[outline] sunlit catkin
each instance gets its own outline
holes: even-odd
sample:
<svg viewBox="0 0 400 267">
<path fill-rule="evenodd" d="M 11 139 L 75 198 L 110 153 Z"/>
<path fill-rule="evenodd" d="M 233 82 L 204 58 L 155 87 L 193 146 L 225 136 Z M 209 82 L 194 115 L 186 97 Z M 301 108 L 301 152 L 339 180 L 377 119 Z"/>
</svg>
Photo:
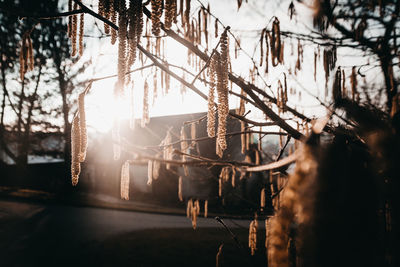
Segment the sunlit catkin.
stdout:
<svg viewBox="0 0 400 267">
<path fill-rule="evenodd" d="M 215 99 L 216 79 L 215 81 L 216 76 L 215 63 L 213 63 L 208 70 L 208 74 L 210 78 L 210 82 L 208 98 L 208 102 L 207 123 L 207 132 L 209 137 L 214 137 L 215 135 L 216 109 L 214 103 Z"/>
<path fill-rule="evenodd" d="M 222 195 L 222 187 L 223 183 L 222 178 L 223 177 L 219 176 L 219 180 L 218 181 L 219 185 L 218 196 L 221 197 Z"/>
<path fill-rule="evenodd" d="M 119 25 L 118 36 L 119 43 L 118 48 L 118 89 L 119 91 L 118 93 L 121 97 L 123 94 L 123 89 L 125 84 L 126 64 L 127 60 L 126 55 L 127 33 L 127 28 L 126 9 L 123 4 L 120 7 L 119 19 L 118 20 Z"/>
<path fill-rule="evenodd" d="M 199 202 L 197 199 L 193 204 L 192 202 L 191 215 L 192 225 L 193 229 L 196 229 L 197 227 L 197 218 L 200 212 L 200 207 Z"/>
<path fill-rule="evenodd" d="M 248 134 L 242 133 L 245 132 L 246 128 L 246 126 L 245 122 L 241 121 L 240 124 L 241 122 L 241 133 L 242 131 L 241 138 L 241 152 L 242 154 L 246 154 L 247 135 Z"/>
<path fill-rule="evenodd" d="M 221 34 L 220 43 L 220 55 L 218 59 L 218 53 L 215 53 L 217 60 L 218 64 L 217 73 L 218 81 L 217 85 L 218 101 L 218 121 L 217 144 L 217 153 L 219 157 L 222 157 L 223 151 L 227 148 L 226 137 L 226 130 L 227 118 L 229 110 L 228 95 L 228 44 L 227 29 Z"/>
<path fill-rule="evenodd" d="M 132 64 L 133 65 L 136 59 L 136 55 L 137 45 L 140 41 L 141 33 L 142 35 L 143 21 L 143 17 L 142 0 L 130 0 L 130 3 L 128 13 L 128 18 L 129 30 L 128 34 L 129 38 L 129 45 L 128 66 L 128 70 Z"/>
<path fill-rule="evenodd" d="M 80 134 L 80 129 L 79 116 L 75 116 L 73 120 L 71 132 L 71 170 L 72 186 L 76 186 L 78 182 L 80 171 L 81 171 L 79 158 L 80 148 L 81 139 Z"/>
<path fill-rule="evenodd" d="M 195 206 L 194 204 L 196 213 L 198 216 L 200 213 L 200 207 L 199 200 L 196 200 L 195 202 Z"/>
<path fill-rule="evenodd" d="M 181 202 L 183 201 L 182 189 L 182 185 L 183 181 L 182 180 L 182 176 L 180 176 L 178 180 L 178 197 Z"/>
<path fill-rule="evenodd" d="M 205 200 L 204 205 L 204 217 L 207 218 L 208 216 L 208 200 Z"/>
<path fill-rule="evenodd" d="M 78 101 L 79 114 L 80 132 L 80 144 L 79 161 L 81 162 L 85 161 L 86 156 L 87 142 L 87 132 L 86 123 L 85 102 L 85 93 L 81 93 L 79 96 Z"/>
<path fill-rule="evenodd" d="M 257 242 L 257 229 L 258 223 L 256 219 L 254 219 L 251 223 L 249 229 L 249 247 L 251 251 L 251 255 L 254 255 L 255 253 Z"/>
<path fill-rule="evenodd" d="M 190 218 L 193 205 L 193 203 L 192 199 L 189 199 L 187 203 L 187 207 L 186 214 L 187 218 Z"/>
<path fill-rule="evenodd" d="M 129 166 L 129 161 L 124 161 L 126 162 L 122 165 L 121 172 L 121 185 L 120 183 L 121 191 L 121 198 L 127 200 L 129 200 L 129 187 L 130 183 Z"/>
<path fill-rule="evenodd" d="M 260 206 L 262 209 L 265 208 L 265 204 L 266 200 L 265 195 L 265 189 L 264 187 L 261 191 L 260 202 Z"/>
</svg>

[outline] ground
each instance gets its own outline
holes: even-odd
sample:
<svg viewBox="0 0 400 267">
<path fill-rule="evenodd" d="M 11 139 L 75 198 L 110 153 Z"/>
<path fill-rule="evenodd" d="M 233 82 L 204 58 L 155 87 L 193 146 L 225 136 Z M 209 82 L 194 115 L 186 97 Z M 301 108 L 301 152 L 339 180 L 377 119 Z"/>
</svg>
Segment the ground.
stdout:
<svg viewBox="0 0 400 267">
<path fill-rule="evenodd" d="M 228 233 L 212 218 L 199 218 L 198 229 L 193 230 L 189 219 L 181 215 L 172 215 L 99 208 L 37 203 L 18 200 L 0 200 L 0 251 L 2 262 L 1 266 L 176 266 L 215 266 L 216 253 L 220 244 L 224 242 L 223 257 L 223 266 L 265 266 L 264 229 L 260 229 L 258 236 L 258 243 L 259 249 L 256 255 L 252 257 L 248 255 L 247 241 L 249 220 L 224 219 L 229 228 L 236 234 L 244 247 L 240 249 Z"/>
</svg>

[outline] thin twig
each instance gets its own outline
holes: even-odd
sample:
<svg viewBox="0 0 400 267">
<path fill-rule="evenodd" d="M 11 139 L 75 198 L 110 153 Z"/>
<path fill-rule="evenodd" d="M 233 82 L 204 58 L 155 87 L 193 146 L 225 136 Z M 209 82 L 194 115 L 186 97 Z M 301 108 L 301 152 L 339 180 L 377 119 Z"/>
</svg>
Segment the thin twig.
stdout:
<svg viewBox="0 0 400 267">
<path fill-rule="evenodd" d="M 284 151 L 289 143 L 291 139 L 291 136 L 289 135 L 286 140 L 285 144 L 284 145 L 280 151 L 278 156 L 276 160 L 277 161 L 279 161 Z"/>
<path fill-rule="evenodd" d="M 217 216 L 216 218 L 215 216 L 215 220 L 221 224 L 226 230 L 230 235 L 235 242 L 238 247 L 238 248 L 243 249 L 243 247 L 241 243 L 239 241 L 237 237 L 228 227 L 223 221 L 221 218 Z"/>
</svg>

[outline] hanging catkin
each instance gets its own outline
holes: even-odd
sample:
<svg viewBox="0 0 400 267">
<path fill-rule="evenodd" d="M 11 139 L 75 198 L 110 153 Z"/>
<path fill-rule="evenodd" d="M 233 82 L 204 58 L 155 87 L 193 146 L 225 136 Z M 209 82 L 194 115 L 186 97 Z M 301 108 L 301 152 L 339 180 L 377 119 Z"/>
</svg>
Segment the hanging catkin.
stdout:
<svg viewBox="0 0 400 267">
<path fill-rule="evenodd" d="M 190 17 L 191 1 L 192 0 L 185 0 L 185 8 L 186 8 L 184 12 L 184 23 L 188 28 L 189 30 L 190 28 L 190 23 L 189 21 Z"/>
<path fill-rule="evenodd" d="M 117 94 L 121 96 L 123 95 L 123 89 L 125 84 L 126 64 L 126 51 L 127 29 L 126 8 L 125 6 L 121 4 L 120 9 L 119 17 L 118 21 L 119 25 L 118 38 L 119 42 L 118 49 L 118 79 Z"/>
<path fill-rule="evenodd" d="M 318 53 L 314 52 L 314 81 L 316 81 L 317 69 L 317 54 Z"/>
<path fill-rule="evenodd" d="M 265 34 L 265 43 L 266 47 L 265 56 L 265 73 L 268 73 L 269 67 L 269 52 L 270 46 L 268 40 L 269 40 L 268 37 L 269 39 L 269 34 Z"/>
<path fill-rule="evenodd" d="M 332 88 L 332 96 L 334 100 L 335 101 L 336 101 L 340 100 L 342 96 L 341 83 L 341 70 L 339 66 L 336 72 L 334 82 Z"/>
<path fill-rule="evenodd" d="M 106 19 L 110 20 L 111 19 L 110 4 L 111 0 L 104 0 L 100 1 L 103 2 L 102 9 L 103 7 L 103 15 Z M 107 35 L 110 33 L 110 26 L 106 23 L 104 23 L 104 30 Z M 99 7 L 100 9 L 100 4 Z"/>
<path fill-rule="evenodd" d="M 155 163 L 151 160 L 148 160 L 148 164 L 147 177 L 148 175 L 147 185 L 151 185 L 152 184 L 153 176 L 153 163 Z"/>
<path fill-rule="evenodd" d="M 245 122 L 241 121 L 240 124 L 241 122 L 241 133 L 242 131 L 241 138 L 241 152 L 242 154 L 246 154 L 246 152 L 247 134 L 243 133 L 243 131 L 244 133 L 246 129 L 246 125 Z"/>
<path fill-rule="evenodd" d="M 216 117 L 215 111 L 216 111 L 214 102 L 215 100 L 215 90 L 216 86 L 215 75 L 215 69 L 209 68 L 208 69 L 208 74 L 210 78 L 210 84 L 208 98 L 208 103 L 207 124 L 207 132 L 209 137 L 214 137 L 215 135 L 215 115 Z M 215 64 L 213 64 L 214 68 Z"/>
<path fill-rule="evenodd" d="M 258 223 L 256 219 L 255 219 L 250 223 L 249 232 L 249 247 L 251 250 L 251 255 L 253 255 L 255 254 L 257 239 L 257 231 Z"/>
<path fill-rule="evenodd" d="M 356 67 L 353 66 L 352 69 L 351 78 L 350 82 L 351 82 L 352 101 L 355 101 L 357 92 L 357 80 Z"/>
<path fill-rule="evenodd" d="M 32 42 L 30 36 L 30 31 L 29 31 L 25 33 L 24 34 L 21 41 L 20 53 L 19 58 L 20 64 L 20 68 L 19 73 L 20 71 L 20 77 L 22 81 L 24 80 L 24 76 L 27 71 L 29 70 L 33 70 L 34 64 L 33 51 Z"/>
<path fill-rule="evenodd" d="M 265 189 L 264 187 L 261 191 L 260 204 L 260 206 L 262 209 L 265 208 L 265 201 L 266 203 L 265 194 Z"/>
<path fill-rule="evenodd" d="M 207 50 L 208 48 L 208 17 L 206 13 L 206 11 L 203 7 L 201 10 L 202 10 L 203 18 L 203 31 L 205 39 L 206 45 Z"/>
<path fill-rule="evenodd" d="M 73 120 L 71 131 L 71 170 L 72 186 L 76 186 L 78 182 L 80 171 L 81 171 L 79 157 L 81 140 L 80 133 L 80 129 L 79 116 L 75 116 Z"/>
<path fill-rule="evenodd" d="M 272 32 L 270 37 L 271 41 L 270 47 L 271 46 L 272 65 L 275 66 L 279 63 L 280 63 L 281 47 L 280 28 L 280 23 L 278 19 L 276 17 L 272 25 Z"/>
<path fill-rule="evenodd" d="M 78 102 L 79 114 L 80 132 L 80 136 L 81 142 L 80 141 L 79 161 L 81 162 L 85 161 L 86 156 L 87 142 L 87 132 L 86 123 L 85 104 L 85 94 L 84 92 L 79 95 Z"/>
<path fill-rule="evenodd" d="M 197 200 L 193 203 L 191 212 L 192 226 L 194 230 L 195 230 L 197 226 L 197 218 L 200 212 L 200 209 L 199 200 Z"/>
<path fill-rule="evenodd" d="M 197 216 L 199 215 L 200 209 L 199 202 L 197 199 L 194 203 L 192 199 L 189 199 L 187 203 L 187 207 L 186 214 L 189 219 L 190 217 L 192 221 L 192 225 L 193 229 L 196 229 L 197 225 Z"/>
<path fill-rule="evenodd" d="M 236 181 L 235 182 L 236 178 L 236 171 L 235 167 L 233 167 L 231 168 L 232 172 L 231 179 L 232 186 L 234 189 L 235 185 Z"/>
<path fill-rule="evenodd" d="M 258 165 L 260 164 L 260 153 L 256 148 L 255 153 L 255 164 Z"/>
<path fill-rule="evenodd" d="M 176 0 L 166 0 L 165 3 L 165 10 L 164 25 L 166 29 L 170 29 L 172 25 L 172 23 L 175 19 L 176 15 L 176 4 L 177 6 Z"/>
<path fill-rule="evenodd" d="M 115 9 L 116 3 L 114 2 L 118 0 L 110 0 L 110 14 L 111 22 L 115 24 L 116 24 L 117 20 L 117 13 Z M 117 32 L 114 28 L 110 27 L 111 29 L 111 44 L 114 45 L 117 39 Z"/>
<path fill-rule="evenodd" d="M 347 97 L 346 81 L 345 76 L 345 71 L 346 70 L 342 69 L 342 96 L 343 98 Z"/>
<path fill-rule="evenodd" d="M 151 14 L 152 28 L 152 32 L 155 36 L 159 36 L 160 35 L 161 23 L 160 19 L 162 14 L 162 0 L 151 0 L 152 11 Z"/>
<path fill-rule="evenodd" d="M 208 200 L 205 200 L 204 205 L 204 217 L 207 218 L 208 216 Z"/>
<path fill-rule="evenodd" d="M 215 33 L 215 38 L 219 37 L 218 36 L 218 19 L 215 19 L 214 29 Z"/>
<path fill-rule="evenodd" d="M 182 180 L 182 176 L 180 176 L 178 182 L 178 197 L 181 202 L 183 201 L 182 190 L 182 185 L 183 181 Z"/>
<path fill-rule="evenodd" d="M 134 63 L 136 59 L 136 55 L 137 45 L 140 41 L 143 25 L 143 19 L 142 0 L 130 0 L 130 7 L 127 13 L 129 21 L 129 30 L 128 34 L 129 38 L 129 46 L 128 65 L 127 69 L 129 69 Z"/>
<path fill-rule="evenodd" d="M 71 38 L 72 36 L 72 26 L 73 16 L 68 16 L 68 24 L 67 29 L 68 37 Z M 72 11 L 73 6 L 73 2 L 72 0 L 68 0 L 68 12 Z M 99 7 L 100 9 L 100 6 Z"/>
<path fill-rule="evenodd" d="M 72 17 L 71 30 L 71 38 L 72 50 L 71 55 L 72 57 L 76 56 L 77 50 L 76 46 L 77 32 L 77 15 L 73 15 Z M 74 10 L 78 9 L 77 8 L 77 3 L 74 2 L 73 9 Z"/>
<path fill-rule="evenodd" d="M 202 10 L 200 9 L 199 8 L 198 15 L 197 27 L 196 40 L 197 44 L 200 44 L 201 46 L 201 41 L 202 27 L 201 29 L 202 25 L 202 21 L 201 18 Z"/>
<path fill-rule="evenodd" d="M 129 200 L 129 187 L 130 183 L 129 166 L 129 161 L 125 161 L 121 169 L 121 185 L 120 183 L 121 191 L 121 198 L 127 200 Z"/>
<path fill-rule="evenodd" d="M 218 182 L 219 184 L 219 190 L 218 193 L 219 191 L 218 196 L 221 197 L 222 195 L 222 178 L 220 174 Z"/>
<path fill-rule="evenodd" d="M 216 56 L 216 62 L 218 62 L 217 73 L 218 83 L 217 81 L 218 104 L 218 122 L 217 143 L 216 141 L 217 149 L 217 155 L 222 158 L 223 151 L 227 148 L 226 137 L 226 130 L 227 118 L 229 110 L 228 95 L 228 42 L 227 29 L 221 34 L 220 45 L 220 56 L 217 52 L 213 55 Z"/>
<path fill-rule="evenodd" d="M 187 218 L 190 218 L 191 214 L 191 212 L 193 205 L 192 199 L 189 199 L 187 202 L 187 207 L 186 214 Z"/>
<path fill-rule="evenodd" d="M 264 35 L 266 31 L 265 27 L 261 32 L 261 35 L 259 43 L 260 43 L 260 61 L 259 65 L 262 66 L 263 62 L 264 51 L 263 50 Z"/>
<path fill-rule="evenodd" d="M 165 80 L 165 94 L 168 94 L 170 87 L 170 75 L 167 73 L 166 72 L 164 76 Z M 168 69 L 168 66 L 167 67 Z"/>
<path fill-rule="evenodd" d="M 197 215 L 201 214 L 200 213 L 200 204 L 198 198 L 195 202 L 195 207 L 196 211 L 195 209 Z"/>
<path fill-rule="evenodd" d="M 149 90 L 147 81 L 146 79 L 144 85 L 143 106 L 143 110 L 142 114 L 141 127 L 144 128 L 149 121 L 149 111 L 148 94 L 149 93 L 148 90 Z"/>
<path fill-rule="evenodd" d="M 84 27 L 84 13 L 81 13 L 80 17 L 80 21 L 79 36 L 79 55 L 82 56 L 83 54 L 83 43 Z"/>
</svg>

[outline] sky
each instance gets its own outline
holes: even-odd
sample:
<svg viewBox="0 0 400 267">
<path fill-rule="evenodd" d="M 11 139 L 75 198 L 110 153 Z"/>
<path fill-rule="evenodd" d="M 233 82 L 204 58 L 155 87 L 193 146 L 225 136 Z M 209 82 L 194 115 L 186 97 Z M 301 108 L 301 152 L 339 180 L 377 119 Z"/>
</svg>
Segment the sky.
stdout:
<svg viewBox="0 0 400 267">
<path fill-rule="evenodd" d="M 185 93 L 181 94 L 181 85 L 172 78 L 170 92 L 162 97 L 160 80 L 158 84 L 159 91 L 157 99 L 153 103 L 153 76 L 156 68 L 151 68 L 135 73 L 130 77 L 134 82 L 134 86 L 125 87 L 125 97 L 123 101 L 116 103 L 113 99 L 113 90 L 116 79 L 106 79 L 93 83 L 90 95 L 86 96 L 87 119 L 89 127 L 103 132 L 111 129 L 115 116 L 126 119 L 131 116 L 130 99 L 133 99 L 134 115 L 137 119 L 141 117 L 143 104 L 143 85 L 146 78 L 150 88 L 150 117 L 186 113 L 203 112 L 207 110 L 207 102 L 196 94 L 187 89 Z M 237 59 L 234 58 L 234 39 L 230 35 L 230 52 L 233 72 L 248 80 L 249 69 L 254 65 L 251 60 L 255 60 L 258 66 L 260 54 L 259 39 L 262 28 L 266 27 L 270 30 L 272 18 L 276 16 L 280 19 L 281 30 L 287 30 L 306 33 L 312 26 L 310 8 L 305 5 L 295 2 L 297 15 L 290 21 L 287 10 L 291 1 L 254 1 L 244 2 L 241 8 L 237 9 L 236 1 L 229 0 L 210 1 L 211 13 L 217 17 L 222 24 L 230 26 L 235 37 L 240 40 L 242 49 Z M 304 59 L 302 70 L 296 75 L 287 75 L 288 86 L 296 89 L 296 94 L 289 96 L 288 104 L 311 117 L 320 117 L 325 115 L 326 111 L 313 96 L 317 96 L 324 100 L 325 82 L 322 64 L 317 69 L 317 82 L 313 78 L 314 67 L 313 59 L 316 46 L 305 44 L 304 48 Z M 100 39 L 87 37 L 85 43 L 87 47 L 82 60 L 90 57 L 94 63 L 87 75 L 88 79 L 117 73 L 117 58 L 118 44 L 111 45 L 109 37 Z M 258 78 L 255 82 L 259 87 L 276 96 L 276 91 L 278 80 L 283 81 L 283 73 L 288 73 L 289 68 L 294 66 L 296 60 L 297 40 L 285 39 L 285 64 L 274 68 L 270 66 L 269 74 L 264 75 L 264 66 L 260 68 L 262 79 Z M 169 63 L 183 67 L 195 74 L 199 72 L 187 64 L 187 49 L 166 36 L 165 40 L 165 56 Z M 88 36 L 98 36 L 102 34 L 94 25 L 94 18 L 86 15 L 85 31 Z M 338 59 L 338 64 L 351 65 L 363 59 L 357 55 L 348 57 L 349 51 L 337 51 L 344 56 Z M 252 110 L 248 118 L 265 121 L 265 117 L 260 111 L 253 108 L 248 104 L 247 109 Z M 205 0 L 191 0 L 191 15 L 197 17 L 199 3 L 208 4 Z M 229 97 L 230 108 L 236 108 L 240 102 L 237 97 Z M 194 84 L 204 93 L 208 95 L 208 88 L 198 81 Z M 209 27 L 210 35 L 214 35 L 214 19 L 212 19 Z M 209 49 L 217 44 L 219 38 L 211 38 Z M 137 60 L 132 69 L 140 68 L 142 63 Z M 182 70 L 172 68 L 178 75 L 183 76 Z M 232 91 L 240 93 L 240 88 L 233 86 Z M 190 82 L 194 78 L 186 74 L 185 79 Z M 93 1 L 93 9 L 97 11 L 97 1 Z M 92 0 L 85 0 L 85 4 L 92 5 Z M 142 38 L 142 46 L 146 45 L 146 38 Z M 101 22 L 97 21 L 99 28 L 103 31 Z M 150 61 L 145 59 L 144 65 L 149 65 Z M 171 28 L 176 31 L 176 24 Z M 296 52 L 291 56 L 291 50 Z M 271 88 L 265 87 L 269 84 Z M 133 87 L 133 98 L 131 95 Z"/>
</svg>

